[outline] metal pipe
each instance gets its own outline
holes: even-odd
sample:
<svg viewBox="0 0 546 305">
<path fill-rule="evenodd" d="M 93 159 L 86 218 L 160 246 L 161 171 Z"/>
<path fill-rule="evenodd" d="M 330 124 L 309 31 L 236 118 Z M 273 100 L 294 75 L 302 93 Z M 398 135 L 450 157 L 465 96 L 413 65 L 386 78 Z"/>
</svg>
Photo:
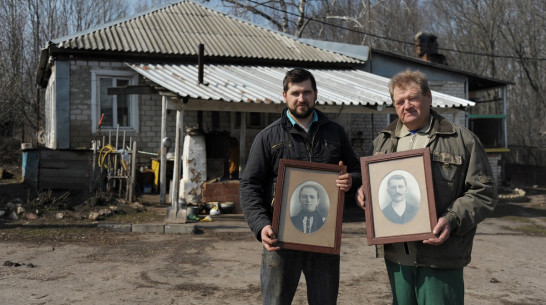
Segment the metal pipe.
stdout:
<svg viewBox="0 0 546 305">
<path fill-rule="evenodd" d="M 137 142 L 135 141 L 132 146 L 133 146 L 131 152 L 131 167 L 130 182 L 128 182 L 129 187 L 128 188 L 128 198 L 129 202 L 133 202 L 134 200 L 134 191 L 136 176 L 136 163 L 137 159 L 136 155 L 137 149 Z"/>
<path fill-rule="evenodd" d="M 204 80 L 204 44 L 199 44 L 198 51 L 198 82 L 199 84 L 203 84 Z"/>
<path fill-rule="evenodd" d="M 503 122 L 504 136 L 504 148 L 508 148 L 508 144 L 507 125 L 507 100 L 506 98 L 507 90 L 505 85 L 503 88 L 503 110 L 504 118 Z"/>
</svg>

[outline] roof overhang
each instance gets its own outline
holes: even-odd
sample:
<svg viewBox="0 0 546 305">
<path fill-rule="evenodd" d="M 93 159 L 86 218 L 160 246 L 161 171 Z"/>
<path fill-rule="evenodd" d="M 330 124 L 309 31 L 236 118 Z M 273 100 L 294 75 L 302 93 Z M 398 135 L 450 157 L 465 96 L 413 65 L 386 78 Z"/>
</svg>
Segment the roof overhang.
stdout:
<svg viewBox="0 0 546 305">
<path fill-rule="evenodd" d="M 155 64 L 145 63 L 133 64 L 127 63 L 127 65 L 144 77 L 161 95 L 168 96 L 177 110 L 201 110 L 263 112 L 278 112 L 285 107 L 282 95 L 282 81 L 286 73 L 291 67 L 244 66 L 238 65 L 206 65 L 203 70 L 203 84 L 198 82 L 199 69 L 198 65 L 190 64 Z M 389 79 L 359 70 L 341 69 L 308 69 L 315 77 L 318 88 L 317 108 L 325 112 L 333 113 L 344 112 L 358 113 L 385 112 L 386 108 L 392 106 L 388 85 Z M 474 102 L 433 91 L 433 99 L 432 103 L 434 108 L 463 108 L 474 106 Z"/>
<path fill-rule="evenodd" d="M 381 54 L 389 57 L 401 59 L 401 60 L 415 63 L 420 65 L 427 66 L 460 74 L 468 77 L 469 81 L 469 90 L 473 91 L 476 90 L 484 90 L 502 87 L 509 85 L 514 83 L 508 81 L 497 79 L 476 74 L 472 72 L 466 71 L 449 66 L 431 62 L 427 61 L 421 59 L 392 52 L 375 48 L 373 48 L 370 52 Z"/>
</svg>

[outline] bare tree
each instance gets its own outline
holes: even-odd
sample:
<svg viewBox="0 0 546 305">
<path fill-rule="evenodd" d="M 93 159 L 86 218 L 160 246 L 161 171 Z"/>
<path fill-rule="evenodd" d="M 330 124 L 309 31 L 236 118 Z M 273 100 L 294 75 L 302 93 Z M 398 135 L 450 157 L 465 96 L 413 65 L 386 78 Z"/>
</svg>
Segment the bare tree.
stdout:
<svg viewBox="0 0 546 305">
<path fill-rule="evenodd" d="M 138 0 L 134 5 L 132 8 L 134 10 L 130 13 L 137 13 L 149 10 L 153 8 L 165 5 L 171 3 L 176 2 L 176 0 Z"/>
<path fill-rule="evenodd" d="M 25 12 L 19 5 L 18 0 L 0 0 L 0 74 L 3 94 L 0 94 L 0 125 L 7 136 L 14 136 L 14 130 L 19 127 L 24 123 L 25 111 L 27 101 L 24 94 L 25 87 L 23 75 L 24 65 L 24 38 Z"/>
<path fill-rule="evenodd" d="M 308 17 L 314 16 L 310 11 L 313 7 L 309 4 L 309 0 L 219 0 L 221 6 L 226 10 L 232 14 L 253 22 L 267 26 L 279 31 L 300 37 L 308 22 Z M 210 3 L 210 0 L 201 0 L 201 2 Z"/>
<path fill-rule="evenodd" d="M 419 31 L 431 31 L 430 22 L 422 15 L 427 8 L 423 5 L 422 1 L 416 0 L 385 0 L 372 2 L 369 24 L 372 24 L 369 32 L 383 38 L 371 38 L 370 46 L 375 47 L 393 52 L 410 56 L 414 56 L 414 47 L 413 38 Z"/>
<path fill-rule="evenodd" d="M 437 34 L 441 39 L 442 45 L 446 46 L 440 48 L 457 51 L 446 55 L 451 58 L 450 62 L 462 68 L 471 67 L 476 73 L 493 77 L 498 77 L 497 64 L 495 54 L 500 51 L 502 44 L 498 44 L 504 18 L 503 14 L 506 9 L 506 1 L 484 0 L 460 0 L 458 1 L 430 1 L 429 19 L 434 25 Z M 493 55 L 488 57 L 480 56 L 475 56 L 472 54 L 488 54 Z"/>
<path fill-rule="evenodd" d="M 513 81 L 514 85 L 510 87 L 508 97 L 508 114 L 509 144 L 536 146 L 536 140 L 546 128 L 542 115 L 546 109 L 546 97 L 544 96 L 546 79 L 544 74 L 546 62 L 545 41 L 546 35 L 545 8 L 546 4 L 542 1 L 477 0 L 461 0 L 457 1 L 430 1 L 431 9 L 430 19 L 433 21 L 443 45 L 455 52 L 445 50 L 446 54 L 454 66 L 483 75 Z"/>
<path fill-rule="evenodd" d="M 97 5 L 97 3 L 93 1 L 83 0 L 73 0 L 63 9 L 68 9 L 69 18 L 68 21 L 68 28 L 70 32 L 77 32 L 91 28 L 125 16 L 125 14 L 128 9 L 128 2 L 124 0 L 117 0 L 101 1 L 101 5 Z"/>
<path fill-rule="evenodd" d="M 295 36 L 357 44 L 369 43 L 369 45 L 406 54 L 413 51 L 413 37 L 418 31 L 426 30 L 428 24 L 422 16 L 421 1 L 415 0 L 362 0 L 358 1 L 350 0 L 326 0 L 320 1 L 298 0 L 220 0 L 219 2 L 222 6 L 233 14 Z M 200 0 L 209 4 L 210 0 Z"/>
<path fill-rule="evenodd" d="M 512 76 L 512 80 L 517 84 L 512 89 L 512 94 L 510 102 L 510 112 L 509 121 L 513 134 L 512 142 L 530 146 L 538 146 L 542 149 L 546 149 L 546 125 L 543 114 L 546 110 L 546 77 L 545 73 L 546 69 L 546 22 L 544 17 L 546 13 L 546 3 L 542 1 L 520 1 L 516 2 L 508 2 L 508 9 L 511 13 L 506 15 L 506 22 L 501 33 L 507 50 L 518 59 L 507 67 L 503 74 Z"/>
<path fill-rule="evenodd" d="M 42 90 L 35 86 L 35 71 L 38 64 L 40 50 L 45 46 L 47 41 L 125 16 L 129 6 L 125 0 L 104 0 L 99 2 L 80 0 L 0 0 L 0 110 L 0 133 L 4 136 L 16 136 L 23 141 L 32 141 L 36 132 L 41 126 L 42 110 L 40 106 L 43 99 Z"/>
</svg>

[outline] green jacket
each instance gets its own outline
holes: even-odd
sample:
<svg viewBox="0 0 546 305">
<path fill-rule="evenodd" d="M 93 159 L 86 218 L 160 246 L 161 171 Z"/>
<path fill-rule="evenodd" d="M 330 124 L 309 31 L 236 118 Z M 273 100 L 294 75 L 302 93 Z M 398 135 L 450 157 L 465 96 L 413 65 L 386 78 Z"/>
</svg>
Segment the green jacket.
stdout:
<svg viewBox="0 0 546 305">
<path fill-rule="evenodd" d="M 496 186 L 487 156 L 478 138 L 470 131 L 460 126 L 453 124 L 435 112 L 431 110 L 431 114 L 434 118 L 431 134 L 431 138 L 427 146 L 430 148 L 437 217 L 447 217 L 451 232 L 449 239 L 441 245 L 437 246 L 416 242 L 416 265 L 440 268 L 460 268 L 465 266 L 470 262 L 473 240 L 478 223 L 490 215 L 494 209 L 498 200 Z M 395 132 L 402 124 L 397 119 L 383 130 L 373 142 L 373 155 L 390 153 L 396 151 L 398 139 Z"/>
</svg>

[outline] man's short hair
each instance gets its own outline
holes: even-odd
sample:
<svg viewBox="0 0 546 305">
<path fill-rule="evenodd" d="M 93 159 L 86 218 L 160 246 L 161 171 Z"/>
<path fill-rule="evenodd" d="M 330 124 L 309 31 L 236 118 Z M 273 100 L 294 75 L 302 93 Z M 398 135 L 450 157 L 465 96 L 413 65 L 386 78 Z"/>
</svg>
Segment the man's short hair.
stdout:
<svg viewBox="0 0 546 305">
<path fill-rule="evenodd" d="M 314 91 L 317 92 L 317 88 L 315 79 L 313 75 L 307 70 L 300 68 L 296 68 L 287 72 L 284 78 L 283 83 L 283 91 L 286 92 L 288 91 L 290 82 L 291 83 L 300 83 L 307 80 L 310 80 Z"/>
<path fill-rule="evenodd" d="M 400 175 L 395 175 L 391 176 L 388 180 L 387 186 L 388 185 L 389 185 L 392 180 L 403 180 L 406 187 L 407 187 L 407 182 L 404 176 Z"/>
<path fill-rule="evenodd" d="M 420 88 L 421 94 L 426 95 L 430 94 L 430 89 L 427 78 L 425 74 L 419 71 L 406 70 L 397 74 L 390 80 L 389 85 L 389 90 L 392 101 L 393 97 L 393 92 L 396 87 L 402 87 L 402 88 L 406 86 L 410 83 L 415 82 Z"/>
</svg>

